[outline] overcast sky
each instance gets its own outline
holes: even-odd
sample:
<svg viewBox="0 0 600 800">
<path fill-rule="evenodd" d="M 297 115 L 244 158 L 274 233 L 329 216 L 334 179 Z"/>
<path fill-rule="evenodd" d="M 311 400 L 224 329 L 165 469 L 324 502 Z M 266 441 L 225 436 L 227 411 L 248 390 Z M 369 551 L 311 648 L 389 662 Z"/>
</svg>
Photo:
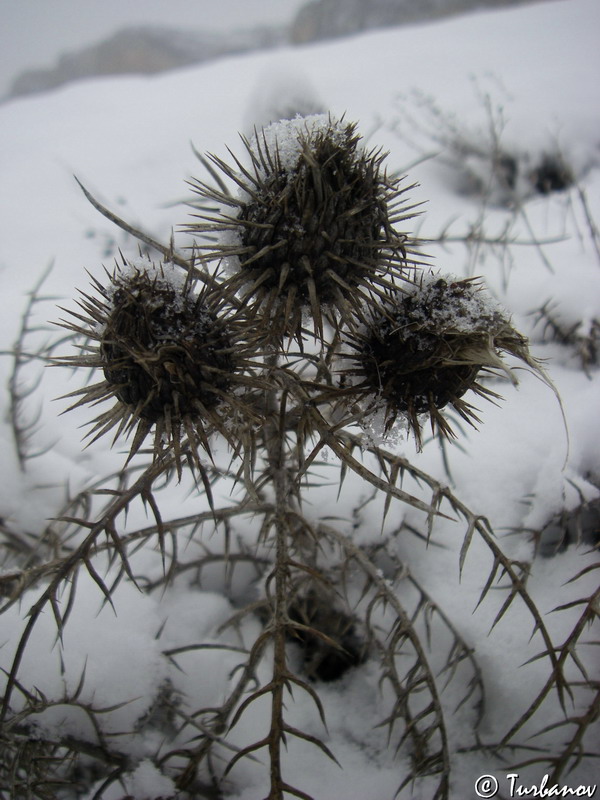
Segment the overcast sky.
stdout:
<svg viewBox="0 0 600 800">
<path fill-rule="evenodd" d="M 0 97 L 5 94 L 12 79 L 24 69 L 52 66 L 61 53 L 75 50 L 100 40 L 122 27 L 138 24 L 159 24 L 192 29 L 216 30 L 237 29 L 268 23 L 276 24 L 291 21 L 296 11 L 307 0 L 0 0 Z"/>
</svg>

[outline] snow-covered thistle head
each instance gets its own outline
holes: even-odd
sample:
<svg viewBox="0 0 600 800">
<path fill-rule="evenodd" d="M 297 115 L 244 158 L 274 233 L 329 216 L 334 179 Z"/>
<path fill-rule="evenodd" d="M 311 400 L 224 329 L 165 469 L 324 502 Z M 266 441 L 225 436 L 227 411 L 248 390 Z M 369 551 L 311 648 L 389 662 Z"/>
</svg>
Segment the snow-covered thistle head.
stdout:
<svg viewBox="0 0 600 800">
<path fill-rule="evenodd" d="M 422 420 L 429 416 L 433 430 L 437 427 L 444 436 L 453 436 L 452 427 L 439 411 L 449 404 L 470 424 L 478 421 L 472 405 L 462 398 L 469 389 L 488 399 L 499 396 L 478 382 L 479 373 L 501 370 L 516 383 L 514 376 L 499 356 L 504 353 L 513 355 L 535 370 L 540 370 L 529 354 L 527 340 L 515 330 L 500 308 L 488 297 L 474 279 L 459 280 L 449 276 L 427 275 L 415 284 L 411 291 L 397 292 L 361 327 L 347 336 L 352 363 L 344 372 L 352 380 L 355 390 L 373 407 L 384 409 L 386 430 L 390 429 L 398 418 L 405 418 L 420 445 Z"/>
<path fill-rule="evenodd" d="M 196 461 L 199 447 L 209 452 L 208 437 L 215 430 L 227 436 L 226 418 L 236 409 L 235 384 L 238 370 L 243 367 L 244 347 L 235 337 L 235 322 L 224 319 L 223 302 L 213 290 L 195 291 L 193 280 L 169 263 L 156 265 L 145 258 L 131 262 L 126 260 L 110 274 L 107 286 L 93 279 L 98 295 L 83 294 L 79 304 L 86 316 L 71 311 L 77 322 L 67 321 L 61 325 L 86 338 L 81 355 L 60 359 L 57 363 L 101 369 L 105 379 L 66 396 L 81 396 L 74 407 L 114 399 L 112 408 L 96 417 L 88 434 L 96 439 L 116 427 L 115 440 L 121 433 L 134 434 L 129 458 L 137 452 L 150 432 L 154 430 L 154 458 L 172 451 L 179 473 L 183 454 Z"/>
<path fill-rule="evenodd" d="M 234 156 L 235 168 L 214 156 L 209 157 L 218 170 L 239 186 L 236 195 L 230 193 L 213 165 L 205 161 L 220 188 L 211 187 L 197 180 L 192 184 L 203 202 L 218 203 L 219 211 L 203 206 L 203 213 L 196 214 L 198 221 L 187 227 L 192 233 L 217 237 L 211 244 L 198 246 L 204 260 L 224 259 L 232 271 L 227 287 L 261 309 L 267 336 L 301 336 L 303 317 L 312 316 L 314 332 L 322 332 L 322 316 L 334 308 L 336 316 L 348 321 L 352 312 L 359 315 L 367 302 L 373 302 L 381 290 L 404 276 L 403 267 L 407 265 L 406 236 L 397 232 L 393 225 L 412 216 L 403 196 L 405 191 L 397 179 L 388 177 L 383 167 L 384 153 L 362 147 L 354 125 L 322 115 L 279 121 L 256 133 L 252 141 L 243 140 L 251 163 L 247 168 Z"/>
</svg>

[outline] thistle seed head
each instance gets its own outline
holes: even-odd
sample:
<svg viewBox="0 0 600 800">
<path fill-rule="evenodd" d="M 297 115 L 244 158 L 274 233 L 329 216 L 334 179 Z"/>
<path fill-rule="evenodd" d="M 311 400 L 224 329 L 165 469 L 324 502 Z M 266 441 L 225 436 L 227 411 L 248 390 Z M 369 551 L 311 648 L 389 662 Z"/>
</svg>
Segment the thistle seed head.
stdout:
<svg viewBox="0 0 600 800">
<path fill-rule="evenodd" d="M 224 327 L 218 323 L 215 313 L 204 303 L 143 270 L 125 278 L 114 278 L 111 305 L 99 345 L 105 379 L 123 405 L 138 409 L 139 416 L 154 423 L 164 415 L 165 407 L 176 408 L 179 415 L 194 414 L 199 402 L 207 409 L 218 405 L 224 392 L 229 388 L 233 360 Z"/>
<path fill-rule="evenodd" d="M 362 147 L 354 125 L 322 115 L 277 122 L 257 133 L 252 141 L 243 140 L 251 163 L 247 169 L 235 158 L 235 169 L 214 156 L 204 162 L 221 185 L 219 190 L 197 181 L 191 185 L 202 198 L 229 210 L 209 215 L 207 207 L 188 228 L 193 234 L 216 235 L 216 243 L 199 246 L 205 260 L 225 259 L 233 273 L 227 282 L 231 289 L 262 309 L 266 333 L 300 337 L 303 317 L 312 316 L 314 333 L 322 333 L 322 316 L 333 308 L 346 322 L 398 279 L 404 279 L 408 260 L 405 235 L 395 231 L 395 224 L 412 216 L 398 179 L 388 177 L 383 167 L 384 153 Z M 229 194 L 214 165 L 238 186 L 237 195 Z"/>
<path fill-rule="evenodd" d="M 429 416 L 433 428 L 449 437 L 454 435 L 451 426 L 439 411 L 449 404 L 471 425 L 478 420 L 473 407 L 461 398 L 469 389 L 489 399 L 499 396 L 478 382 L 479 373 L 502 370 L 516 384 L 514 375 L 499 357 L 501 353 L 512 354 L 535 370 L 540 370 L 529 354 L 526 339 L 514 329 L 502 311 L 473 279 L 462 280 L 429 275 L 425 277 L 409 291 L 397 293 L 358 331 L 347 335 L 353 364 L 342 372 L 354 382 L 354 389 L 365 398 L 371 398 L 371 407 L 384 408 L 386 431 L 390 429 L 398 417 L 405 417 L 420 447 L 423 415 Z"/>
<path fill-rule="evenodd" d="M 84 294 L 79 304 L 85 315 L 70 312 L 78 322 L 64 321 L 62 326 L 87 338 L 80 355 L 59 359 L 57 363 L 96 368 L 102 371 L 104 380 L 67 396 L 81 396 L 74 407 L 112 399 L 116 401 L 111 409 L 95 418 L 88 436 L 93 436 L 92 441 L 116 427 L 115 437 L 135 431 L 129 458 L 134 455 L 154 427 L 154 458 L 173 451 L 179 472 L 183 453 L 197 460 L 197 450 L 201 447 L 208 451 L 208 436 L 214 429 L 227 435 L 226 417 L 235 401 L 234 384 L 243 359 L 243 347 L 235 339 L 235 325 L 225 321 L 222 301 L 208 288 L 196 293 L 192 280 L 171 264 L 156 265 L 144 258 L 117 266 L 106 286 L 94 279 L 97 295 Z"/>
</svg>

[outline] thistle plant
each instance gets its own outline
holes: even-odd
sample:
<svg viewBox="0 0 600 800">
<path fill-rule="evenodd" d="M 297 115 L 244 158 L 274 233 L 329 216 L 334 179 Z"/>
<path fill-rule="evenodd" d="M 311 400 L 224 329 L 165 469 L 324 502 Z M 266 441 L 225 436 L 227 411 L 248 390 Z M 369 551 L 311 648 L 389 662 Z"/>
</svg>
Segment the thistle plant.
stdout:
<svg viewBox="0 0 600 800">
<path fill-rule="evenodd" d="M 107 278 L 107 286 L 94 279 L 97 295 L 84 294 L 79 304 L 84 314 L 74 313 L 75 321 L 64 322 L 65 329 L 85 337 L 84 354 L 65 358 L 60 363 L 101 370 L 105 379 L 71 394 L 80 398 L 71 408 L 113 400 L 113 406 L 95 418 L 89 436 L 94 440 L 116 428 L 115 436 L 133 434 L 128 461 L 136 454 L 148 436 L 152 433 L 154 460 L 160 460 L 173 454 L 180 477 L 184 455 L 204 474 L 198 455 L 200 451 L 210 453 L 209 436 L 217 431 L 235 448 L 239 440 L 230 437 L 230 421 L 238 416 L 250 419 L 251 413 L 240 398 L 239 387 L 247 385 L 253 351 L 244 338 L 244 330 L 228 311 L 227 302 L 219 292 L 204 285 L 201 291 L 194 291 L 195 280 L 191 271 L 185 274 L 169 263 L 155 264 L 145 257 L 129 262 L 124 259 Z"/>
<path fill-rule="evenodd" d="M 1 719 L 20 734 L 44 703 L 21 686 L 19 671 L 31 632 L 49 607 L 61 633 L 73 607 L 77 574 L 87 572 L 109 602 L 122 579 L 152 590 L 165 590 L 191 570 L 201 586 L 203 569 L 218 563 L 228 575 L 249 564 L 255 572 L 245 583 L 245 597 L 218 635 L 253 621 L 260 631 L 240 646 L 223 639 L 163 652 L 173 664 L 185 652 L 226 649 L 237 659 L 224 697 L 188 712 L 165 685 L 164 716 L 159 724 L 162 738 L 152 760 L 178 797 L 224 797 L 243 763 L 263 772 L 261 799 L 312 798 L 289 774 L 295 741 L 315 747 L 334 762 L 337 756 L 325 737 L 290 722 L 290 710 L 300 693 L 309 697 L 322 724 L 327 724 L 321 686 L 369 663 L 376 669 L 388 746 L 409 765 L 398 777 L 397 797 L 421 781 L 429 798 L 449 797 L 451 754 L 444 686 L 460 674 L 464 704 L 473 708 L 475 730 L 483 710 L 483 677 L 472 648 L 388 545 L 403 525 L 383 534 L 385 522 L 408 508 L 421 522 L 420 536 L 430 537 L 437 520 L 451 516 L 465 524 L 460 569 L 476 536 L 494 561 L 480 598 L 485 599 L 500 573 L 509 587 L 495 623 L 515 601 L 523 601 L 551 671 L 541 694 L 500 744 L 507 749 L 550 692 L 568 694 L 563 657 L 526 589 L 526 567 L 506 556 L 485 519 L 471 511 L 442 484 L 384 445 L 387 436 L 409 430 L 420 447 L 425 424 L 442 437 L 454 436 L 447 408 L 471 424 L 478 422 L 473 401 L 500 397 L 484 383 L 488 375 L 517 379 L 507 357 L 544 377 L 522 336 L 480 283 L 434 271 L 406 228 L 415 212 L 402 181 L 386 173 L 384 152 L 366 149 L 353 124 L 321 115 L 278 122 L 242 141 L 242 155 L 228 163 L 215 156 L 201 157 L 207 180 L 194 180 L 193 220 L 183 227 L 194 238 L 189 257 L 154 242 L 162 259 L 125 258 L 80 297 L 78 309 L 62 322 L 80 351 L 54 360 L 57 365 L 92 369 L 100 379 L 68 395 L 77 407 L 111 404 L 92 419 L 88 439 L 130 439 L 123 468 L 108 487 L 102 483 L 71 499 L 62 517 L 65 552 L 46 569 L 20 574 L 21 587 L 45 579 L 8 672 Z M 333 474 L 341 492 L 347 474 L 354 473 L 368 492 L 364 504 L 380 501 L 381 547 L 364 547 L 352 537 L 352 524 L 309 502 L 311 490 Z M 65 772 L 66 758 L 105 761 L 104 779 L 94 797 L 119 781 L 125 792 L 135 764 L 115 736 L 98 724 L 95 749 L 71 738 L 44 755 L 58 780 Z M 28 755 L 14 748 L 7 757 L 16 796 L 46 797 L 43 778 L 26 776 Z M 165 521 L 158 502 L 163 493 L 189 483 L 190 513 Z M 159 547 L 163 575 L 141 581 L 133 563 L 140 547 Z M 139 500 L 150 510 L 153 524 L 128 532 L 123 518 Z M 249 738 L 238 731 L 253 708 L 266 723 Z M 200 542 L 201 555 L 189 562 L 177 555 L 182 539 Z M 435 631 L 449 645 L 438 661 L 426 644 Z M 105 554 L 118 575 L 109 582 L 94 563 Z M 244 546 L 233 532 L 242 526 L 253 526 L 253 547 Z M 554 766 L 563 770 L 572 762 L 568 747 Z M 62 702 L 82 705 L 83 675 L 77 695 Z M 89 703 L 84 710 L 95 721 L 103 712 Z M 207 500 L 202 511 L 193 503 L 198 497 Z"/>
</svg>

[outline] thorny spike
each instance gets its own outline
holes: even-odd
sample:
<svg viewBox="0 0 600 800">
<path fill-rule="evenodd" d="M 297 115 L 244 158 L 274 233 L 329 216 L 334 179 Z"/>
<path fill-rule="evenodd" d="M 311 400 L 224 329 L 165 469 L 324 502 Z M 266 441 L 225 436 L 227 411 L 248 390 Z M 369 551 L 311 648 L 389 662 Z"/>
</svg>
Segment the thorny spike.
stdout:
<svg viewBox="0 0 600 800">
<path fill-rule="evenodd" d="M 384 409 L 386 430 L 390 430 L 399 417 L 405 419 L 420 448 L 422 443 L 421 431 L 424 418 L 429 418 L 433 434 L 437 429 L 446 439 L 455 436 L 451 426 L 440 410 L 450 403 L 465 421 L 474 426 L 479 420 L 473 406 L 461 397 L 470 389 L 488 400 L 499 396 L 476 381 L 481 371 L 502 372 L 514 383 L 516 378 L 498 354 L 506 353 L 520 359 L 531 370 L 544 377 L 540 367 L 530 356 L 526 339 L 514 329 L 499 307 L 483 295 L 481 286 L 473 279 L 462 280 L 423 274 L 413 287 L 390 293 L 366 322 L 359 321 L 346 335 L 346 346 L 350 365 L 340 371 L 347 383 L 353 383 L 355 395 L 376 410 Z"/>
<path fill-rule="evenodd" d="M 234 394 L 238 379 L 245 385 L 250 379 L 242 364 L 255 354 L 255 348 L 246 343 L 236 312 L 227 308 L 227 299 L 205 286 L 200 293 L 195 292 L 195 277 L 189 269 L 184 280 L 169 277 L 169 264 L 157 266 L 144 259 L 115 268 L 106 287 L 94 278 L 94 284 L 102 299 L 84 295 L 91 314 L 87 317 L 72 311 L 77 322 L 63 321 L 61 325 L 79 335 L 85 335 L 92 345 L 85 344 L 85 354 L 58 359 L 55 363 L 99 368 L 104 372 L 104 381 L 70 394 L 80 398 L 71 408 L 115 398 L 117 402 L 112 409 L 95 417 L 88 435 L 93 443 L 117 425 L 115 437 L 135 431 L 127 461 L 136 455 L 154 427 L 153 453 L 156 460 L 163 460 L 174 452 L 177 472 L 181 478 L 183 459 L 189 449 L 194 460 L 199 447 L 209 453 L 208 437 L 214 430 L 229 438 L 227 415 L 253 414 Z"/>
<path fill-rule="evenodd" d="M 340 312 L 347 317 L 346 306 L 356 288 L 376 278 L 387 289 L 395 279 L 406 280 L 405 234 L 396 233 L 390 220 L 390 206 L 400 206 L 393 211 L 396 222 L 410 218 L 412 211 L 403 215 L 405 189 L 381 171 L 385 153 L 361 148 L 355 126 L 323 116 L 318 125 L 294 121 L 284 122 L 285 136 L 296 142 L 297 152 L 290 163 L 287 153 L 288 143 L 278 141 L 279 130 L 271 127 L 255 133 L 252 142 L 242 139 L 251 161 L 248 168 L 231 152 L 235 168 L 214 155 L 207 158 L 241 191 L 238 216 L 195 214 L 197 220 L 186 227 L 191 233 L 202 236 L 207 230 L 221 236 L 209 245 L 199 244 L 203 261 L 226 258 L 232 271 L 223 289 L 236 294 L 242 290 L 245 301 L 256 305 L 264 312 L 267 304 L 273 317 L 261 329 L 262 337 L 275 343 L 285 336 L 301 341 L 302 314 L 312 316 L 314 337 L 323 339 L 324 331 L 321 317 L 326 306 L 336 307 L 341 297 Z M 218 199 L 219 191 L 197 181 L 195 187 L 201 198 Z M 369 294 L 365 296 L 367 304 L 374 298 Z M 295 303 L 302 311 L 291 311 Z M 222 201 L 230 208 L 230 199 Z M 242 253 L 250 256 L 238 260 Z"/>
</svg>

